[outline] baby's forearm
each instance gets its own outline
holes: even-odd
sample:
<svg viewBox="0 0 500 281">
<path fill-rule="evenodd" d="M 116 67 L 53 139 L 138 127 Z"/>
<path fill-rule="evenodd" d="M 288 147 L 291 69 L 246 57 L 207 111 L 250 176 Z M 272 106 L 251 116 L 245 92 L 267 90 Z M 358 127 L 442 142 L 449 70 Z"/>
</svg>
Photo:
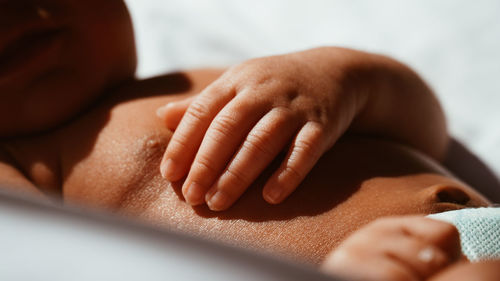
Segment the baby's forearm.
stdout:
<svg viewBox="0 0 500 281">
<path fill-rule="evenodd" d="M 331 74 L 333 81 L 345 81 L 342 85 L 344 91 L 353 97 L 353 114 L 356 116 L 349 130 L 356 133 L 370 134 L 399 141 L 412 146 L 438 160 L 442 160 L 446 152 L 448 137 L 445 119 L 443 111 L 433 92 L 418 75 L 406 66 L 388 57 L 347 49 L 331 47 L 324 47 L 308 51 L 314 64 Z"/>
</svg>

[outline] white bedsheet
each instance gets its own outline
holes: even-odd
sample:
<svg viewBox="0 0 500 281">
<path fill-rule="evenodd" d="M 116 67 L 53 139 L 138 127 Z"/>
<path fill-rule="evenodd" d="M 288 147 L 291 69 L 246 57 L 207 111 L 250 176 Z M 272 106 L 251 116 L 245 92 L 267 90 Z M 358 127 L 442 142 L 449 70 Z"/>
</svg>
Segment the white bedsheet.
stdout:
<svg viewBox="0 0 500 281">
<path fill-rule="evenodd" d="M 464 143 L 499 174 L 500 170 L 500 112 L 498 108 L 500 101 L 500 2 L 495 0 L 457 1 L 412 0 L 408 1 L 389 0 L 375 1 L 362 0 L 352 1 L 314 0 L 302 1 L 280 0 L 127 0 L 135 25 L 140 60 L 138 74 L 145 77 L 169 71 L 198 67 L 231 65 L 252 57 L 281 53 L 324 45 L 338 45 L 387 54 L 407 63 L 419 72 L 437 92 L 447 113 L 451 133 Z"/>
</svg>

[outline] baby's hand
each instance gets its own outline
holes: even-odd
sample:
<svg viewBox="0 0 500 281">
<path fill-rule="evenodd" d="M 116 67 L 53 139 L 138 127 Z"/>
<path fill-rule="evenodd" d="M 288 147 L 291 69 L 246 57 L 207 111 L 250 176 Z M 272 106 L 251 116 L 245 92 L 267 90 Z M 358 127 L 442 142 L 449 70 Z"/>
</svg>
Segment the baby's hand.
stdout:
<svg viewBox="0 0 500 281">
<path fill-rule="evenodd" d="M 395 217 L 379 219 L 362 228 L 349 237 L 335 250 L 331 253 L 322 266 L 323 271 L 357 280 L 378 281 L 401 281 L 426 280 L 460 258 L 460 244 L 458 232 L 453 225 L 443 222 L 422 217 L 412 216 L 405 217 Z"/>
<path fill-rule="evenodd" d="M 356 113 L 357 100 L 345 90 L 342 73 L 333 73 L 321 67 L 321 63 L 309 58 L 306 52 L 250 60 L 230 69 L 193 99 L 168 104 L 158 110 L 158 115 L 164 119 L 171 128 L 179 123 L 164 155 L 161 165 L 161 173 L 168 180 L 177 181 L 188 175 L 181 190 L 188 204 L 197 205 L 206 202 L 211 210 L 224 210 L 232 205 L 280 152 L 288 148 L 287 156 L 265 185 L 263 195 L 266 201 L 273 204 L 280 203 L 297 187 L 325 151 L 329 149 L 350 124 Z M 182 120 L 178 117 L 185 111 Z"/>
</svg>

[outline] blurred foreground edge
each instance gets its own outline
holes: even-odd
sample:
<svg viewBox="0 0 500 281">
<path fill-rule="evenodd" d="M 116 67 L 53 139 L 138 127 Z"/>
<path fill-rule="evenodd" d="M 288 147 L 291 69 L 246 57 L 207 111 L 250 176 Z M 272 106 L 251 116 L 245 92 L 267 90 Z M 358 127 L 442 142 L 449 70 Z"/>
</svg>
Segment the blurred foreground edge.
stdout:
<svg viewBox="0 0 500 281">
<path fill-rule="evenodd" d="M 260 254 L 166 230 L 107 214 L 70 207 L 53 205 L 29 198 L 0 191 L 0 280 L 118 280 L 122 281 L 133 280 L 297 280 L 340 280 L 322 274 L 314 269 Z"/>
</svg>

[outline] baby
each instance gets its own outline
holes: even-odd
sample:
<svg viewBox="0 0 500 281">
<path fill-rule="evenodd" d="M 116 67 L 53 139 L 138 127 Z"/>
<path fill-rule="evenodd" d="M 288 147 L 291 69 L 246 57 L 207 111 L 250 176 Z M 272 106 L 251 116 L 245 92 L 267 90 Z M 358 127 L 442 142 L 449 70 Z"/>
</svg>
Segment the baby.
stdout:
<svg viewBox="0 0 500 281">
<path fill-rule="evenodd" d="M 351 233 L 376 218 L 389 215 L 426 214 L 467 207 L 488 206 L 489 200 L 453 177 L 437 162 L 445 156 L 448 138 L 442 111 L 434 95 L 420 78 L 405 66 L 387 57 L 341 48 L 319 48 L 291 54 L 251 60 L 226 71 L 200 70 L 171 74 L 146 80 L 135 80 L 134 75 L 136 60 L 132 26 L 124 3 L 120 0 L 37 0 L 15 1 L 0 1 L 0 183 L 15 190 L 50 199 L 104 209 L 144 219 L 159 225 L 209 237 L 240 246 L 275 253 L 304 262 L 318 264 Z"/>
</svg>

